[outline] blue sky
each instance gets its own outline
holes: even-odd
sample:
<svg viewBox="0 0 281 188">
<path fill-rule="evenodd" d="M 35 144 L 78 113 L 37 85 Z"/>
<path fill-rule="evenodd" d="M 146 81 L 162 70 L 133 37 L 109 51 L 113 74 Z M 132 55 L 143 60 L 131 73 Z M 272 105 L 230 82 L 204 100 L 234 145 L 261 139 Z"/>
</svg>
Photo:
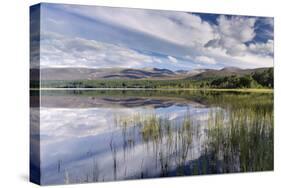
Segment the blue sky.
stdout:
<svg viewBox="0 0 281 188">
<path fill-rule="evenodd" d="M 123 68 L 150 68 L 154 67 L 175 70 L 185 69 L 212 68 L 219 69 L 224 67 L 233 66 L 242 68 L 273 67 L 273 18 L 194 13 L 170 11 L 135 9 L 88 6 L 53 4 L 41 4 L 41 40 L 40 57 L 41 67 L 73 67 L 106 68 L 118 67 Z"/>
</svg>

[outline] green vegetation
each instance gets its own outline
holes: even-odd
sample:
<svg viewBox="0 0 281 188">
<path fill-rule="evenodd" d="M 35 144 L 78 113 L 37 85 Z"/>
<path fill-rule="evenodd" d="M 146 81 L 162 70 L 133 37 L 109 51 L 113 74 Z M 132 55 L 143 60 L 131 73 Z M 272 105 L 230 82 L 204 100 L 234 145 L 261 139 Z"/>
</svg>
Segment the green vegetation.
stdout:
<svg viewBox="0 0 281 188">
<path fill-rule="evenodd" d="M 273 99 L 271 94 L 231 94 L 217 95 L 213 94 L 201 101 L 209 105 L 219 106 L 223 108 L 215 110 L 211 110 L 207 118 L 207 128 L 204 133 L 200 132 L 200 127 L 204 127 L 206 123 L 196 124 L 192 121 L 187 112 L 187 116 L 181 122 L 169 120 L 168 117 L 160 117 L 155 114 L 136 114 L 134 117 L 118 118 L 117 125 L 123 128 L 123 131 L 128 131 L 129 126 L 135 127 L 142 139 L 149 148 L 149 143 L 152 143 L 153 148 L 152 152 L 155 152 L 155 164 L 157 169 L 157 163 L 160 170 L 160 176 L 189 175 L 242 172 L 273 170 L 273 159 L 274 155 L 273 142 L 274 138 L 273 115 Z M 193 160 L 192 156 L 194 144 L 199 144 L 195 147 L 202 147 L 200 157 Z M 128 140 L 133 141 L 135 137 L 125 138 L 124 141 Z"/>
<path fill-rule="evenodd" d="M 41 83 L 41 87 L 44 88 L 142 88 L 147 89 L 166 88 L 195 88 L 199 87 L 198 82 L 199 81 L 183 80 L 140 80 L 142 79 L 136 80 L 129 80 L 117 79 L 115 80 L 85 80 L 63 81 L 42 81 Z"/>
<path fill-rule="evenodd" d="M 243 108 L 239 110 L 232 110 L 228 115 L 228 121 L 222 114 L 222 112 L 214 112 L 210 117 L 209 122 L 208 141 L 206 146 L 207 150 L 208 158 L 218 162 L 219 160 L 221 168 L 220 172 L 224 173 L 231 172 L 238 172 L 261 171 L 272 170 L 273 168 L 273 128 L 273 114 L 269 112 L 258 109 L 256 105 L 248 108 Z"/>
<path fill-rule="evenodd" d="M 203 79 L 190 79 L 168 80 L 134 79 L 120 79 L 112 80 L 108 79 L 104 80 L 75 80 L 71 81 L 61 80 L 45 80 L 41 81 L 41 87 L 44 88 L 134 88 L 155 89 L 164 88 L 162 89 L 177 88 L 181 89 L 188 88 L 206 88 L 204 89 L 213 88 L 273 88 L 273 68 L 260 72 L 255 72 L 255 73 L 242 76 L 233 75 L 229 76 Z"/>
<path fill-rule="evenodd" d="M 266 71 L 262 72 L 256 72 L 252 75 L 253 79 L 257 81 L 257 83 L 258 83 L 263 86 L 266 87 L 273 88 L 274 86 L 274 81 L 273 79 L 274 75 L 273 68 L 271 68 Z"/>
<path fill-rule="evenodd" d="M 215 79 L 209 83 L 208 81 L 207 83 L 208 87 L 210 83 L 211 88 L 273 88 L 273 69 L 269 69 L 262 72 L 256 72 L 251 75 L 247 75 L 240 77 L 236 76 L 236 75 Z"/>
</svg>

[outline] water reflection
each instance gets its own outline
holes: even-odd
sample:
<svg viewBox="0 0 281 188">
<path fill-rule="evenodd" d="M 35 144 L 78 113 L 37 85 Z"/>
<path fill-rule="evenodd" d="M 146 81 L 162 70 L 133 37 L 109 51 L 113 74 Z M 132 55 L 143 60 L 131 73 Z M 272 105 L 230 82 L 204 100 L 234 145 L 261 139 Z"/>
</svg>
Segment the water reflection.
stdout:
<svg viewBox="0 0 281 188">
<path fill-rule="evenodd" d="M 251 99 L 253 94 L 213 93 L 198 93 L 194 92 L 176 93 L 172 92 L 166 93 L 153 92 L 147 93 L 117 91 L 106 93 L 100 91 L 75 93 L 69 92 L 48 91 L 41 94 L 40 122 L 41 160 L 42 184 L 51 184 L 89 182 L 173 176 L 203 174 L 247 171 L 268 170 L 273 169 L 273 145 L 272 94 L 255 94 L 255 98 L 263 98 L 262 102 L 257 103 Z M 260 155 L 252 158 L 250 145 Z M 256 142 L 263 143 L 262 147 L 252 146 Z M 238 101 L 231 102 L 234 98 Z"/>
</svg>

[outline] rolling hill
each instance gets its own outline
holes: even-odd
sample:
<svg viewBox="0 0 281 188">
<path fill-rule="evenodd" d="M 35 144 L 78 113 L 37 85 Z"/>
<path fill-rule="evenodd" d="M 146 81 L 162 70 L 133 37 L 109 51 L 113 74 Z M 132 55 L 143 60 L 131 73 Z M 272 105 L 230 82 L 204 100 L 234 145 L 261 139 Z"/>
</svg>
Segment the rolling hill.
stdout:
<svg viewBox="0 0 281 188">
<path fill-rule="evenodd" d="M 225 67 L 225 68 L 218 70 L 209 69 L 205 71 L 198 74 L 194 75 L 191 77 L 190 78 L 198 80 L 213 78 L 223 77 L 235 75 L 238 76 L 242 76 L 252 74 L 256 72 L 262 72 L 270 68 L 265 68 L 247 69 L 242 69 L 235 67 Z"/>
<path fill-rule="evenodd" d="M 139 80 L 145 79 L 152 80 L 170 80 L 181 79 L 202 80 L 211 78 L 215 78 L 229 76 L 233 75 L 242 76 L 249 74 L 252 74 L 256 72 L 261 72 L 266 70 L 270 68 L 245 69 L 241 69 L 236 67 L 226 67 L 220 70 L 210 69 L 204 69 L 184 70 L 172 71 L 168 69 L 150 68 L 141 69 L 137 69 L 107 68 L 98 69 L 80 68 L 44 68 L 40 70 L 41 74 L 41 80 L 98 80 L 102 79 L 109 80 L 119 79 L 132 80 L 136 79 Z M 34 74 L 38 75 L 38 69 L 31 69 L 30 73 L 31 81 L 35 77 Z"/>
<path fill-rule="evenodd" d="M 170 70 L 166 69 L 150 68 L 152 69 L 132 69 L 110 68 L 95 69 L 81 68 L 43 68 L 45 69 L 41 69 L 41 79 L 44 80 L 83 80 L 106 79 L 154 79 L 152 78 L 160 79 L 167 78 L 169 79 L 177 75 L 176 73 Z"/>
</svg>

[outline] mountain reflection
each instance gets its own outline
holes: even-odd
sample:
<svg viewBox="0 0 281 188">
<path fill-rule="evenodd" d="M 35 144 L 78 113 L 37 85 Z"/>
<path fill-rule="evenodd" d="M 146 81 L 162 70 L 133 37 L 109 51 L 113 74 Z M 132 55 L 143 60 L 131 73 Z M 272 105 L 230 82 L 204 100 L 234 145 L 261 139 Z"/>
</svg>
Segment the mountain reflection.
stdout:
<svg viewBox="0 0 281 188">
<path fill-rule="evenodd" d="M 186 91 L 182 92 L 172 91 L 167 92 L 161 91 L 84 91 L 80 92 L 42 91 L 41 95 L 40 120 L 40 137 L 32 137 L 36 140 L 40 139 L 42 178 L 43 184 L 71 183 L 116 180 L 170 176 L 249 171 L 269 170 L 273 168 L 273 113 L 272 94 L 265 93 L 200 92 Z M 255 145 L 258 141 L 259 145 Z"/>
</svg>

